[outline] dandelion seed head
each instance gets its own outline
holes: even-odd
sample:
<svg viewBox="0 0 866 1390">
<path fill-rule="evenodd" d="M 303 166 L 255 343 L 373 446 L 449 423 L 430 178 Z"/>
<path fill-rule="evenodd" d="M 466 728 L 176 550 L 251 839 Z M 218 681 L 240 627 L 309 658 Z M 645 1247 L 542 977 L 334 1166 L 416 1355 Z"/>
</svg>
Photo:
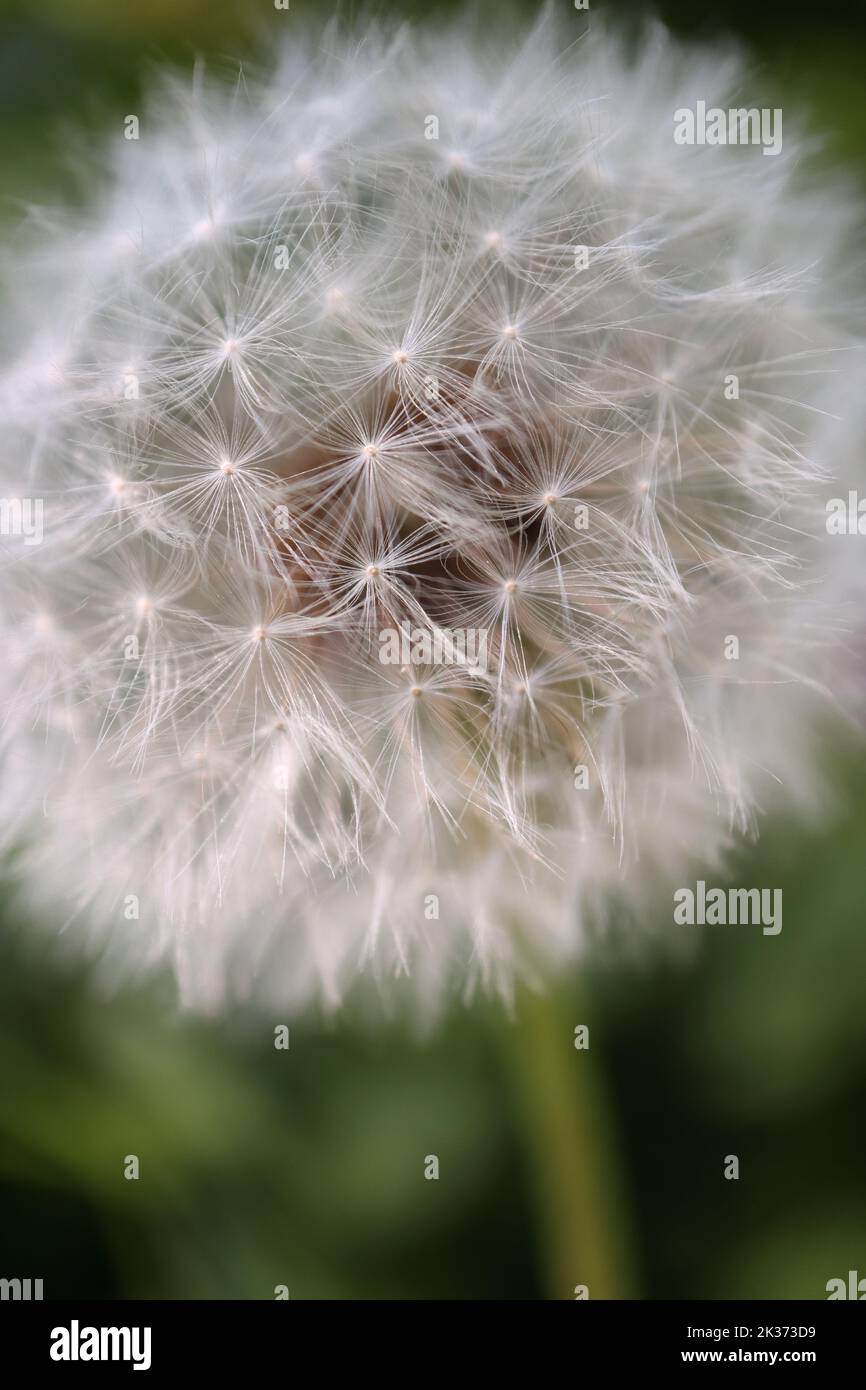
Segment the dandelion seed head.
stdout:
<svg viewBox="0 0 866 1390">
<path fill-rule="evenodd" d="M 64 949 L 88 951 L 110 984 L 168 966 L 186 1004 L 212 1009 L 245 998 L 298 1010 L 377 990 L 427 1021 L 451 998 L 510 991 L 577 962 L 615 912 L 639 935 L 654 897 L 696 867 L 705 877 L 773 802 L 818 803 L 820 718 L 852 697 L 851 616 L 862 603 L 862 565 L 824 530 L 824 500 L 862 485 L 864 339 L 846 269 L 859 203 L 841 184 L 808 179 L 792 112 L 782 152 L 676 145 L 672 117 L 679 106 L 742 106 L 743 68 L 736 55 L 683 49 L 652 28 L 635 59 L 600 25 L 579 42 L 549 9 L 517 45 L 463 21 L 428 30 L 294 36 L 266 73 L 237 85 L 203 74 L 158 85 L 136 145 L 84 169 L 90 206 L 33 224 L 1 253 L 9 306 L 0 333 L 3 497 L 45 502 L 42 543 L 3 534 L 2 828 L 23 906 L 52 924 Z M 431 148 L 429 116 L 442 122 L 442 141 Z"/>
</svg>

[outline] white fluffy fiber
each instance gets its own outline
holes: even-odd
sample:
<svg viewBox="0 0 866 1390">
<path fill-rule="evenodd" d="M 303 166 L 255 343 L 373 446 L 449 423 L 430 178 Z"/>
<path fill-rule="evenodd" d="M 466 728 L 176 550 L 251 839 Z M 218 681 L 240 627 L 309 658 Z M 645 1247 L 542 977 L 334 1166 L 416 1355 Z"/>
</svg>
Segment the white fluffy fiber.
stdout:
<svg viewBox="0 0 866 1390">
<path fill-rule="evenodd" d="M 852 209 L 840 189 L 810 183 L 791 111 L 778 158 L 753 147 L 680 147 L 672 139 L 677 107 L 774 104 L 730 56 L 678 49 L 661 33 L 648 34 L 632 64 L 604 30 L 581 37 L 547 13 L 528 36 L 459 27 L 299 36 L 297 20 L 270 74 L 164 79 L 141 114 L 138 141 L 115 134 L 83 161 L 87 211 L 32 216 L 7 254 L 0 405 L 4 496 L 44 500 L 43 544 L 2 537 L 3 834 L 15 857 L 21 905 L 67 943 L 91 952 L 112 983 L 167 961 L 187 1002 L 210 1008 L 246 995 L 289 1009 L 340 1003 L 361 977 L 426 1016 L 454 991 L 501 990 L 577 959 L 610 905 L 639 932 L 660 893 L 711 867 L 777 794 L 809 800 L 818 782 L 815 724 L 842 663 L 856 539 L 825 536 L 824 499 L 862 482 L 862 352 L 843 268 Z M 483 628 L 488 665 L 383 666 L 378 633 L 406 621 L 419 630 Z M 724 396 L 729 374 L 739 376 L 739 400 Z"/>
</svg>

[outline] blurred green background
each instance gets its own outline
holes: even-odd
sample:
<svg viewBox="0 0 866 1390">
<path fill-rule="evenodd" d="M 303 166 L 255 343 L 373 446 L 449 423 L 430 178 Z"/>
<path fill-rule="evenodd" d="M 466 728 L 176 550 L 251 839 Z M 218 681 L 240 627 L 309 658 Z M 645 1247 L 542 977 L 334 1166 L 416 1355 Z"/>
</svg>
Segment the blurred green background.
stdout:
<svg viewBox="0 0 866 1390">
<path fill-rule="evenodd" d="M 578 980 L 564 982 L 542 1005 L 522 997 L 513 1023 L 490 1005 L 457 1009 L 434 1038 L 419 1040 L 394 1023 L 371 1029 L 354 1020 L 292 1026 L 289 1050 L 274 1049 L 274 1018 L 177 1019 L 167 981 L 106 1001 L 95 994 L 86 972 L 49 964 L 23 923 L 3 919 L 0 946 L 0 1277 L 43 1277 L 46 1297 L 272 1298 L 278 1284 L 296 1298 L 568 1299 L 590 1269 L 590 1296 L 824 1298 L 826 1281 L 866 1267 L 866 1011 L 862 997 L 866 967 L 866 754 L 829 728 L 825 755 L 838 793 L 839 813 L 810 830 L 776 821 L 730 867 L 730 884 L 770 883 L 784 888 L 783 934 L 711 932 L 697 961 L 677 964 L 663 949 L 604 953 Z M 263 26 L 295 24 L 318 5 L 292 0 L 290 13 L 275 15 L 271 0 L 153 0 L 123 7 L 112 0 L 0 2 L 0 229 L 17 218 L 23 201 L 59 203 L 69 194 L 67 131 L 99 130 L 109 115 L 131 111 L 149 61 L 242 58 Z M 866 176 L 865 26 L 846 3 L 731 3 L 711 9 L 684 2 L 653 7 L 680 33 L 742 36 L 779 102 L 829 135 L 826 158 Z M 644 6 L 593 0 L 592 7 L 634 21 Z M 406 3 L 378 7 L 429 19 L 429 6 Z M 141 1180 L 124 1181 L 123 1159 L 139 1155 Z M 740 1156 L 740 1181 L 722 1177 L 728 1154 Z M 574 1050 L 578 1024 L 590 1026 L 590 1052 Z M 439 1181 L 424 1179 L 426 1156 L 439 1159 Z M 646 918 L 669 919 L 668 904 L 655 904 Z M 508 23 L 498 6 L 490 22 Z"/>
</svg>

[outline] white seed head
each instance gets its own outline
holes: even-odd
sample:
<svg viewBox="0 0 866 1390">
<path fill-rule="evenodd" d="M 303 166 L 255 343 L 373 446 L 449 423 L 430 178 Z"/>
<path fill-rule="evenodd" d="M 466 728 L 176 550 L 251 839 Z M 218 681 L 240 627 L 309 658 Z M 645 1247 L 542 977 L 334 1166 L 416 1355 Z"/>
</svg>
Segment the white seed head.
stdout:
<svg viewBox="0 0 866 1390">
<path fill-rule="evenodd" d="M 118 151 L 89 213 L 32 228 L 26 248 L 7 250 L 1 388 L 3 496 L 44 500 L 42 543 L 2 535 L 3 836 L 16 849 L 21 903 L 92 954 L 113 983 L 168 963 L 187 1002 L 210 1007 L 235 998 L 332 1007 L 370 982 L 427 1016 L 454 992 L 501 991 L 577 960 L 609 905 L 640 918 L 694 866 L 706 872 L 780 787 L 787 802 L 816 800 L 819 712 L 846 696 L 846 604 L 863 598 L 849 544 L 826 536 L 824 499 L 862 484 L 863 341 L 844 266 L 858 205 L 844 189 L 807 183 L 788 111 L 783 150 L 677 145 L 672 134 L 677 107 L 738 105 L 739 63 L 679 49 L 658 31 L 632 63 L 600 25 L 579 43 L 547 12 L 519 48 L 461 25 L 409 37 L 293 38 L 266 79 L 170 81 L 156 93 L 138 144 Z M 136 362 L 134 403 L 116 389 L 121 362 Z M 443 120 L 441 154 L 424 137 L 431 111 Z M 461 654 L 456 633 L 484 638 L 478 650 Z"/>
</svg>

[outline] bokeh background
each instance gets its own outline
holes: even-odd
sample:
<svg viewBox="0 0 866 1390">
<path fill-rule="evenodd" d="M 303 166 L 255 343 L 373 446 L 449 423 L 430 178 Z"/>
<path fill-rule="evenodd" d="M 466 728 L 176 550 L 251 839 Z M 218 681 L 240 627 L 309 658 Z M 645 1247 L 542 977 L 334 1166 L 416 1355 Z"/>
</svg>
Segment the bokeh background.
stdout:
<svg viewBox="0 0 866 1390">
<path fill-rule="evenodd" d="M 543 1000 L 519 997 L 512 1020 L 491 1005 L 458 1006 L 433 1037 L 419 1038 L 399 1022 L 371 1026 L 358 1017 L 292 1023 L 289 1050 L 274 1048 L 274 1018 L 238 1014 L 215 1021 L 178 1017 L 169 980 L 158 980 L 110 1000 L 97 994 L 86 970 L 52 963 L 27 926 L 4 913 L 0 930 L 0 1277 L 43 1277 L 46 1298 L 272 1298 L 279 1284 L 295 1299 L 569 1299 L 591 1269 L 590 1296 L 658 1298 L 824 1298 L 827 1280 L 866 1268 L 866 1007 L 866 751 L 853 732 L 827 725 L 824 759 L 837 804 L 810 827 L 775 821 L 730 864 L 730 885 L 781 885 L 786 913 L 780 937 L 719 929 L 689 963 L 662 947 L 619 941 Z M 29 202 L 57 204 L 77 195 L 68 171 L 70 148 L 134 109 L 149 62 L 190 64 L 200 52 L 220 64 L 255 53 L 255 31 L 289 30 L 322 3 L 292 0 L 289 13 L 275 13 L 272 0 L 74 0 L 0 0 L 0 238 Z M 708 5 L 682 0 L 653 7 L 678 32 L 704 40 L 720 33 L 739 37 L 753 52 L 763 104 L 778 105 L 827 137 L 823 157 L 866 187 L 866 22 L 846 0 Z M 624 0 L 591 0 L 591 16 L 605 10 L 634 25 L 647 8 Z M 377 8 L 429 20 L 449 8 L 399 2 Z M 670 920 L 668 901 L 646 904 L 646 926 Z M 724 1180 L 725 1155 L 740 1158 L 740 1180 Z M 590 1050 L 574 1049 L 574 1028 L 589 1026 Z M 123 1179 L 128 1154 L 140 1158 L 140 1180 Z M 440 1160 L 437 1182 L 423 1176 L 431 1154 Z M 490 23 L 510 23 L 503 6 L 493 7 Z"/>
</svg>

